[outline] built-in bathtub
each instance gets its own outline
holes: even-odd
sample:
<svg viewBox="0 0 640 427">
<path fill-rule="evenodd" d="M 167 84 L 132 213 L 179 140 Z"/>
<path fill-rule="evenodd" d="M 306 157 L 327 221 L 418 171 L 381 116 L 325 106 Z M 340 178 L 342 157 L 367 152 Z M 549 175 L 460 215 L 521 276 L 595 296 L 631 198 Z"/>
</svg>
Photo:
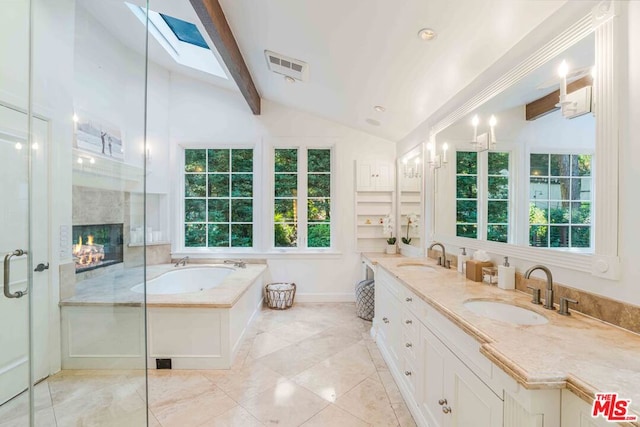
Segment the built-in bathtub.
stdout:
<svg viewBox="0 0 640 427">
<path fill-rule="evenodd" d="M 188 267 L 171 270 L 147 282 L 146 289 L 147 295 L 165 295 L 180 294 L 196 292 L 202 292 L 216 287 L 220 285 L 226 277 L 234 272 L 236 268 L 224 266 L 204 266 L 200 267 Z M 132 287 L 131 291 L 138 293 L 145 293 L 145 287 L 143 282 Z"/>
<path fill-rule="evenodd" d="M 263 274 L 266 269 L 265 264 L 247 264 L 246 268 L 237 268 L 220 265 L 188 265 L 182 268 L 168 264 L 147 266 L 146 296 L 148 367 L 156 368 L 156 359 L 171 359 L 173 369 L 225 369 L 230 367 L 247 329 L 262 305 Z M 145 296 L 142 268 L 113 273 L 114 277 L 103 276 L 86 280 L 76 285 L 76 295 L 60 302 L 62 315 L 62 369 L 127 369 L 144 368 L 145 338 L 143 301 Z"/>
</svg>

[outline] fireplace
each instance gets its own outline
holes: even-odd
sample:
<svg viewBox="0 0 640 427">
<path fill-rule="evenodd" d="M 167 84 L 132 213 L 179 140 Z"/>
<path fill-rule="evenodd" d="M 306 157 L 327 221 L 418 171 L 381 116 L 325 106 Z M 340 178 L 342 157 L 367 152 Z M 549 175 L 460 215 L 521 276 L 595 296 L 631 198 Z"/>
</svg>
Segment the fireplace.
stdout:
<svg viewBox="0 0 640 427">
<path fill-rule="evenodd" d="M 94 225 L 73 225 L 73 246 L 72 251 L 75 261 L 76 273 L 79 273 L 123 262 L 123 224 L 98 224 Z"/>
</svg>

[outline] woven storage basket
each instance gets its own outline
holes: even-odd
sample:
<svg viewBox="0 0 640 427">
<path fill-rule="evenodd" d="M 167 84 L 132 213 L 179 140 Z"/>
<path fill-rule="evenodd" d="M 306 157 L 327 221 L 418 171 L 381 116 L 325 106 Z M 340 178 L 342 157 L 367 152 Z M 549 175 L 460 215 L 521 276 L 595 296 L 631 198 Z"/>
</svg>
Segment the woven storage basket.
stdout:
<svg viewBox="0 0 640 427">
<path fill-rule="evenodd" d="M 267 305 L 269 308 L 282 310 L 290 308 L 293 304 L 295 295 L 296 287 L 295 283 L 270 283 L 265 286 L 265 298 Z"/>
<path fill-rule="evenodd" d="M 355 290 L 356 298 L 356 312 L 357 316 L 365 320 L 371 321 L 374 317 L 375 301 L 375 285 L 374 280 L 364 280 L 358 283 Z"/>
</svg>

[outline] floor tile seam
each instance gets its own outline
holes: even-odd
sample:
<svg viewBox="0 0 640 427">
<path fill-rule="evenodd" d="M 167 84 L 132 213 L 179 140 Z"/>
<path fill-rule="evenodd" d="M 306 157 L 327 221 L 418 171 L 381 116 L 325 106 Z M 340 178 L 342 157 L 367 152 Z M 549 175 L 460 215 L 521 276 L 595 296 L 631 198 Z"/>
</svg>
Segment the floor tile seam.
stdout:
<svg viewBox="0 0 640 427">
<path fill-rule="evenodd" d="M 49 400 L 51 403 L 51 409 L 53 414 L 54 420 L 56 427 L 58 426 L 58 418 L 55 411 L 53 403 L 53 399 L 49 381 L 47 381 L 46 383 L 48 394 L 49 392 Z"/>
<path fill-rule="evenodd" d="M 393 406 L 393 404 L 390 404 L 391 408 L 394 413 L 395 416 L 399 427 L 402 427 L 402 423 L 400 422 L 400 418 L 397 411 L 396 410 Z M 415 419 L 414 421 L 413 416 L 409 410 L 408 407 L 405 402 L 402 402 L 402 404 L 406 407 L 406 411 L 408 412 L 415 425 Z"/>
<path fill-rule="evenodd" d="M 309 417 L 298 424 L 298 427 L 302 426 L 303 425 L 317 415 L 324 410 L 330 405 L 333 403 L 327 401 L 323 398 L 321 398 L 323 402 L 327 403 L 320 409 Z"/>
</svg>

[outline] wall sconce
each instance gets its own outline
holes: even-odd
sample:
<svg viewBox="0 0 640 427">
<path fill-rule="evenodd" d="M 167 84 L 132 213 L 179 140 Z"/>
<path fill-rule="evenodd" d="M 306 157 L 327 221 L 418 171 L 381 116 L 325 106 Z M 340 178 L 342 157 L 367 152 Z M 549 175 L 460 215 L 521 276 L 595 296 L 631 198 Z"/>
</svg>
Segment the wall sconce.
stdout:
<svg viewBox="0 0 640 427">
<path fill-rule="evenodd" d="M 443 143 L 441 147 L 441 153 L 436 153 L 436 146 L 435 142 L 429 142 L 427 145 L 427 150 L 429 154 L 429 163 L 431 167 L 437 169 L 444 165 L 448 164 L 448 160 L 447 153 L 449 148 L 447 143 Z"/>
<path fill-rule="evenodd" d="M 411 162 L 409 162 L 409 159 L 403 159 L 403 171 L 404 177 L 410 179 L 415 178 L 419 178 L 423 175 L 420 166 L 420 157 L 418 156 Z"/>
<path fill-rule="evenodd" d="M 491 148 L 495 148 L 496 142 L 495 131 L 495 127 L 497 123 L 497 120 L 495 116 L 491 114 L 489 121 L 489 131 L 478 135 L 478 128 L 480 121 L 478 115 L 474 115 L 472 119 L 472 123 L 474 135 L 473 138 L 472 143 L 475 147 L 477 151 L 485 151 Z"/>
<path fill-rule="evenodd" d="M 570 119 L 587 113 L 592 111 L 592 86 L 586 86 L 567 95 L 567 76 L 569 72 L 569 67 L 566 61 L 564 59 L 558 67 L 558 73 L 560 77 L 559 103 L 555 106 L 560 108 L 563 117 Z M 596 72 L 593 68 L 591 71 L 592 75 Z"/>
</svg>

